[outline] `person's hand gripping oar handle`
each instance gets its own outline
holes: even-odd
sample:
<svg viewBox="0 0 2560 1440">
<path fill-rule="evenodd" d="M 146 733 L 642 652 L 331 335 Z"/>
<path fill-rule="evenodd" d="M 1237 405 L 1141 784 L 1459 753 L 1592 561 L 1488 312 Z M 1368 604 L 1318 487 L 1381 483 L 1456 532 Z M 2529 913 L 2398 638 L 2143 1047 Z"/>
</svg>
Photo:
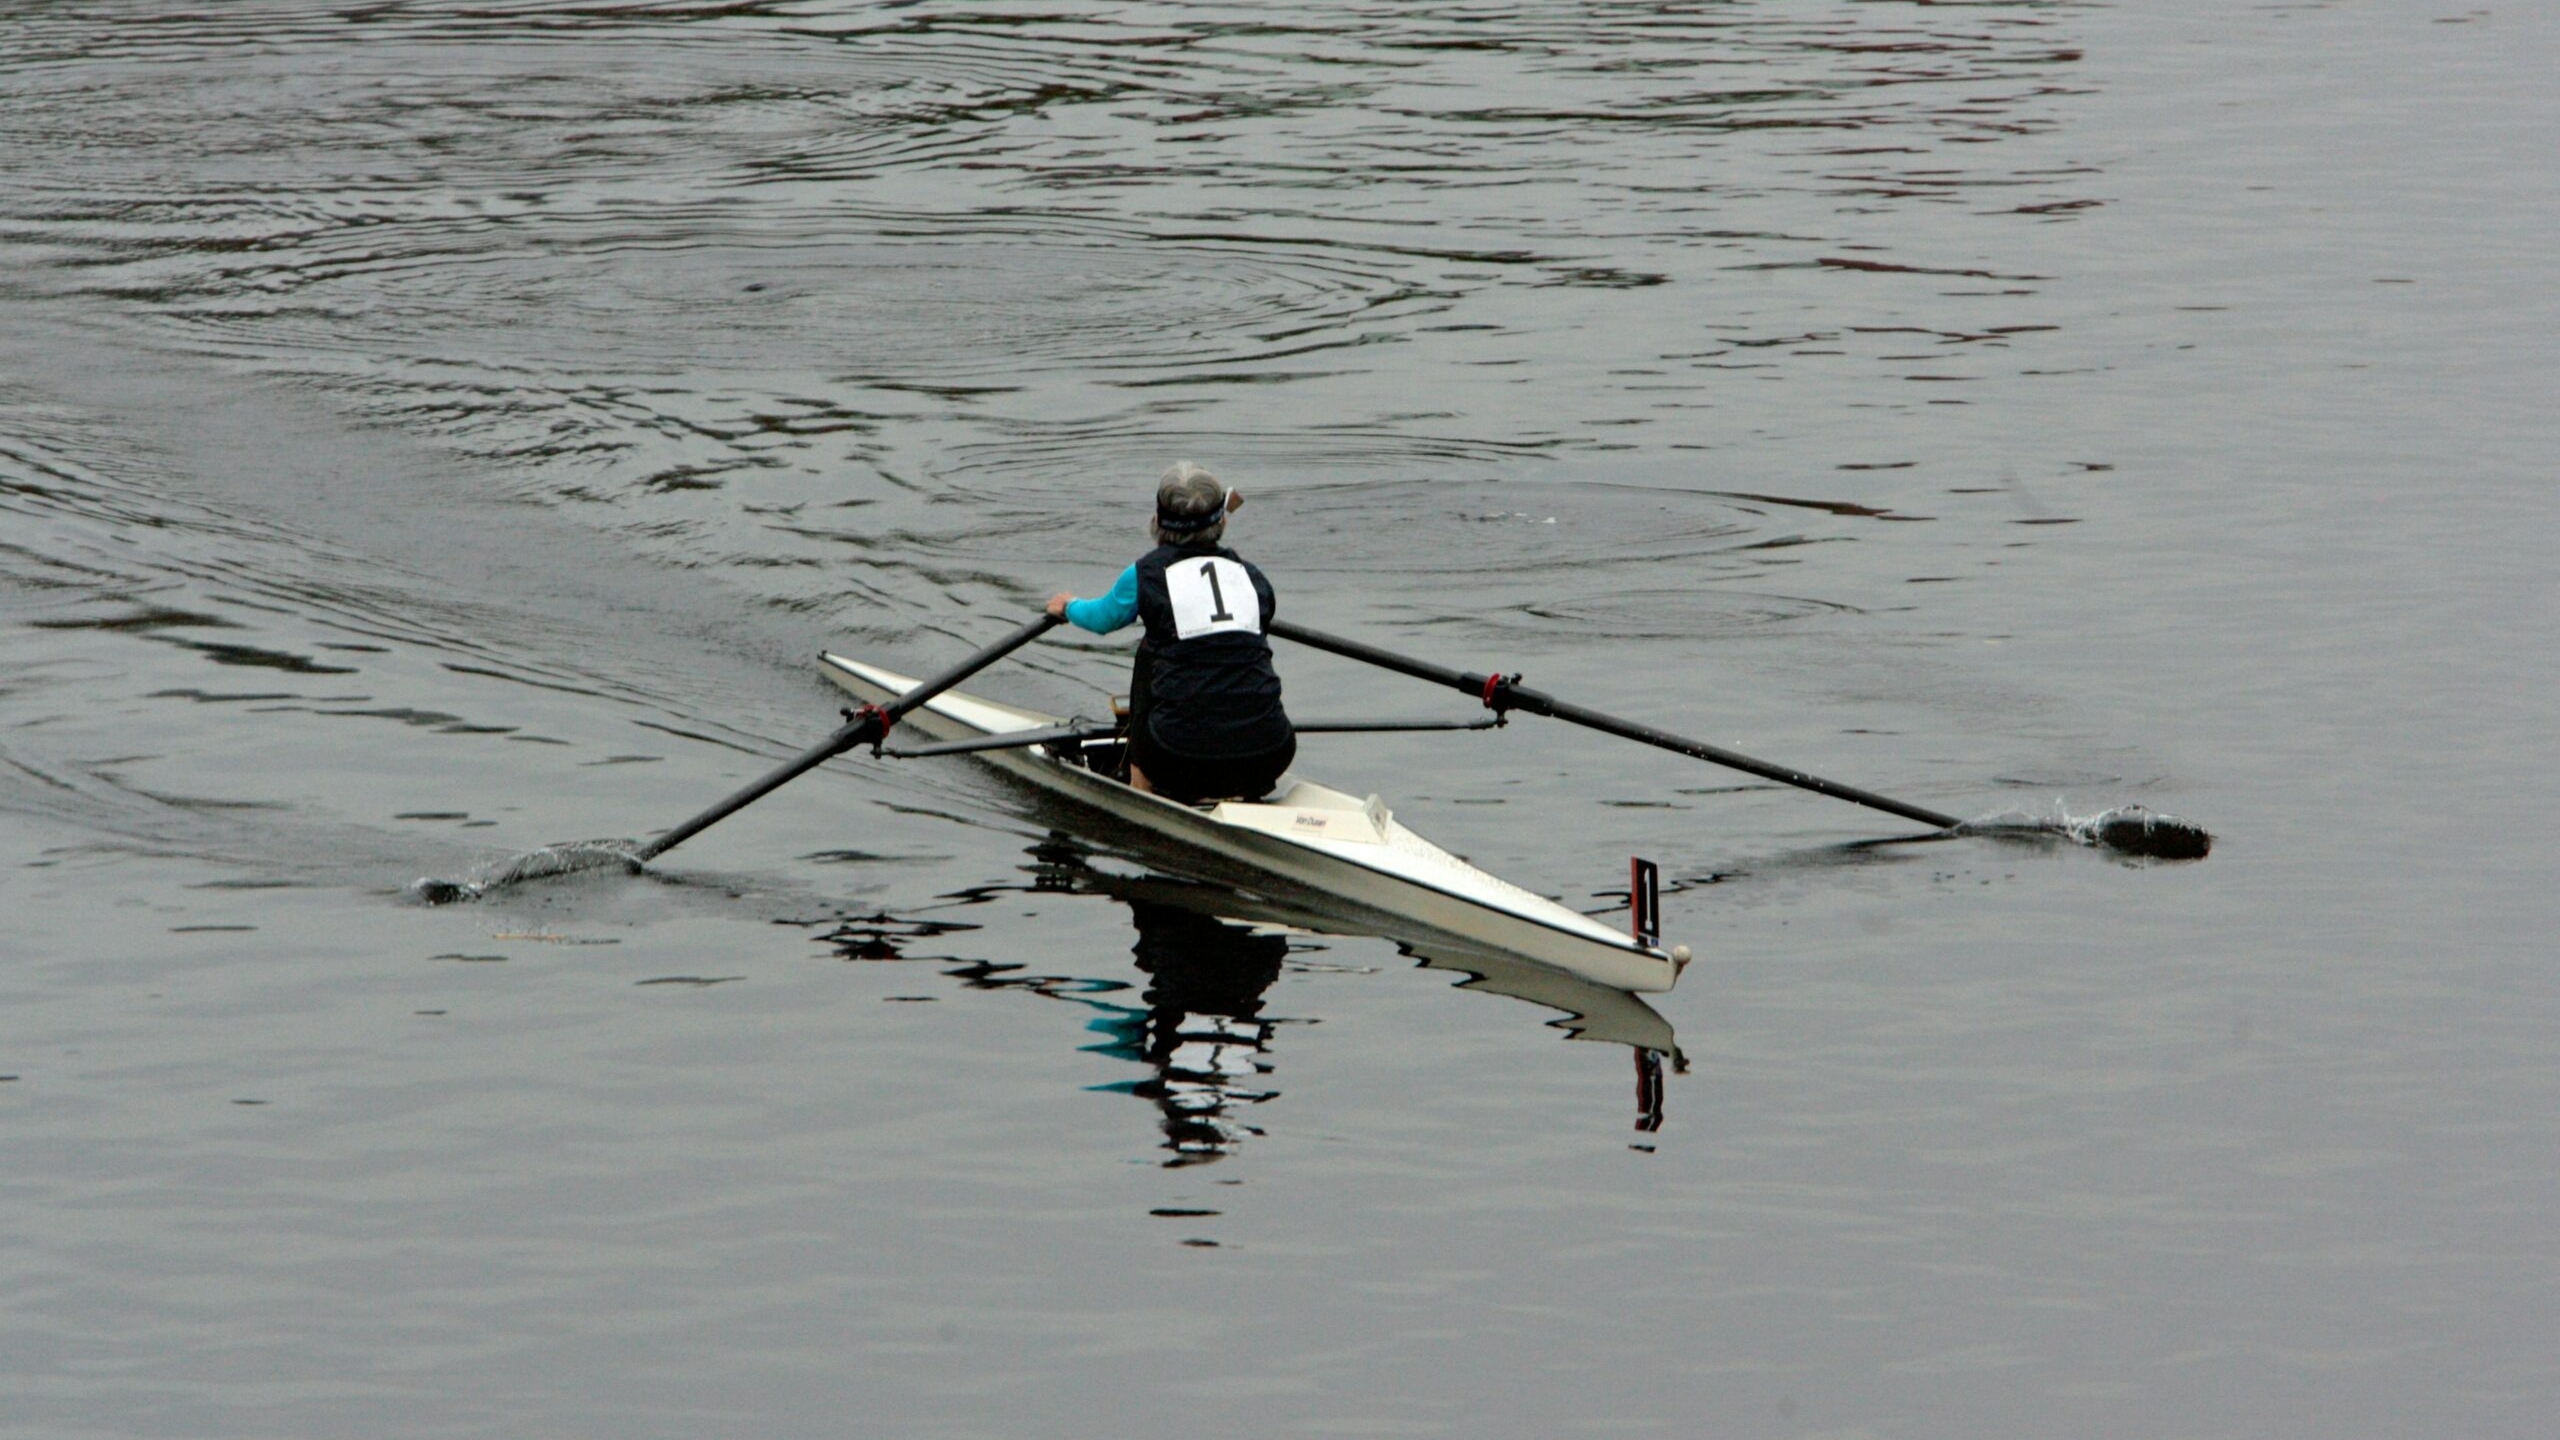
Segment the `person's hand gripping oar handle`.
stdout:
<svg viewBox="0 0 2560 1440">
<path fill-rule="evenodd" d="M 884 706 L 866 706 L 850 713 L 846 724 L 815 746 L 633 852 L 638 860 L 647 862 L 831 758 L 853 748 L 879 741 L 899 718 L 1061 623 L 1058 617 L 1044 613 L 1011 634 L 950 669 L 920 683 Z"/>
<path fill-rule="evenodd" d="M 1727 750 L 1714 745 L 1581 707 L 1514 683 L 1517 677 L 1461 672 L 1275 619 L 1268 625 L 1269 632 L 1308 646 L 1453 688 L 1476 698 L 1497 711 L 1517 711 L 1556 718 L 1900 816 L 1941 829 L 1954 829 L 1964 822 L 1955 817 Z"/>
</svg>

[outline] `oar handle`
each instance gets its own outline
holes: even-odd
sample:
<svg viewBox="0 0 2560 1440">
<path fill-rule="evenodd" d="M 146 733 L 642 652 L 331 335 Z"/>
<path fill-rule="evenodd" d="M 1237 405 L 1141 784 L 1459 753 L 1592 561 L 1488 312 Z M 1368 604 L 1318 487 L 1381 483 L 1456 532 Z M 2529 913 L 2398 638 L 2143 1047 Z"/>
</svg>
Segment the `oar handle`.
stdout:
<svg viewBox="0 0 2560 1440">
<path fill-rule="evenodd" d="M 887 704 L 853 712 L 845 725 L 815 746 L 662 835 L 635 853 L 645 863 L 836 755 L 863 744 L 879 742 L 900 717 L 1061 623 L 1059 617 L 1044 613 L 1001 640 L 981 650 L 963 662 L 916 685 Z"/>
<path fill-rule="evenodd" d="M 1943 829 L 1960 825 L 1958 818 L 1735 752 L 1701 741 L 1578 706 L 1516 683 L 1516 677 L 1455 670 L 1275 618 L 1267 626 L 1269 632 L 1308 646 L 1449 687 L 1474 696 L 1498 712 L 1514 710 L 1556 718 L 1858 804 Z"/>
</svg>

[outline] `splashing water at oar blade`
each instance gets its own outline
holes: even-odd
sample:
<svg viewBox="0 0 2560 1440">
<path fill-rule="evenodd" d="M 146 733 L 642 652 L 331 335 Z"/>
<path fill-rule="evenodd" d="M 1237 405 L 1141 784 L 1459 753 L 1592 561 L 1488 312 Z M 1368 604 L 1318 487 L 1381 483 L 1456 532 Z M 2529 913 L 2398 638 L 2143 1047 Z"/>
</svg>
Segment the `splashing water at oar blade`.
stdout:
<svg viewBox="0 0 2560 1440">
<path fill-rule="evenodd" d="M 1629 720 L 1585 708 L 1518 684 L 1520 676 L 1463 672 L 1275 619 L 1270 633 L 1369 664 L 1456 689 L 1476 697 L 1499 715 L 1513 710 L 1555 718 L 1899 816 L 1952 833 L 1978 833 L 2005 827 L 2068 835 L 2082 843 L 2154 858 L 2199 859 L 2210 852 L 2211 835 L 2190 822 L 2127 805 L 2078 820 L 2049 821 L 2016 814 L 1973 822 Z"/>
<path fill-rule="evenodd" d="M 481 899 L 491 891 L 528 880 L 611 867 L 633 875 L 643 868 L 636 840 L 600 839 L 550 845 L 476 866 L 463 878 L 422 877 L 406 887 L 406 895 L 425 904 L 436 905 Z"/>
<path fill-rule="evenodd" d="M 2013 810 L 1969 821 L 1955 828 L 1958 833 L 1982 835 L 2057 836 L 2085 845 L 2149 859 L 2196 860 L 2208 856 L 2214 839 L 2204 828 L 2179 817 L 2158 813 L 2136 804 L 2106 809 L 2086 816 L 2075 816 L 2057 807 L 2057 815 L 2041 816 Z"/>
<path fill-rule="evenodd" d="M 407 886 L 407 894 L 429 905 L 479 899 L 491 890 L 528 880 L 611 866 L 637 874 L 646 863 L 830 758 L 864 744 L 877 744 L 901 716 L 1059 624 L 1059 618 L 1045 613 L 960 663 L 918 684 L 888 704 L 846 712 L 845 723 L 825 740 L 647 843 L 618 840 L 583 841 L 547 846 L 477 868 L 460 881 L 427 876 Z"/>
</svg>

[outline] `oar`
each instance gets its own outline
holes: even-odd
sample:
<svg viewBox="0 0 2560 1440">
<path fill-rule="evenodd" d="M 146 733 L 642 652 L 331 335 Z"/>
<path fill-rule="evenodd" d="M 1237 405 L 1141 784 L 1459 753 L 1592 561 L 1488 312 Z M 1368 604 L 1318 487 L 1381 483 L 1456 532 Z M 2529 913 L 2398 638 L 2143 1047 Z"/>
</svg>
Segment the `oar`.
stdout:
<svg viewBox="0 0 2560 1440">
<path fill-rule="evenodd" d="M 921 758 L 1054 744 L 1070 744 L 1109 739 L 1117 733 L 1115 727 L 1071 722 L 1065 725 L 999 733 L 907 747 L 885 747 L 879 753 L 893 759 Z"/>
<path fill-rule="evenodd" d="M 1459 671 L 1276 619 L 1268 623 L 1269 632 L 1296 642 L 1471 694 L 1498 713 L 1514 710 L 1555 718 L 1906 818 L 1943 830 L 1954 830 L 1966 824 L 1961 818 L 1742 754 L 1705 742 L 1582 707 L 1516 683 L 1520 677 Z M 2210 849 L 2210 836 L 2200 828 L 2169 816 L 2109 812 L 2086 825 L 2086 837 L 2124 849 L 2170 858 L 2200 858 Z"/>
<path fill-rule="evenodd" d="M 498 889 L 528 880 L 611 866 L 636 873 L 639 867 L 830 758 L 865 743 L 877 743 L 901 716 L 1045 632 L 1060 620 L 1044 614 L 960 664 L 919 684 L 888 704 L 845 711 L 846 723 L 816 746 L 637 849 L 624 841 L 585 841 L 546 846 L 479 867 L 464 879 L 424 877 L 407 886 L 407 893 L 428 905 L 476 899 Z"/>
<path fill-rule="evenodd" d="M 1062 726 L 999 733 L 907 747 L 886 747 L 878 753 L 897 759 L 923 758 L 1053 744 L 1073 744 L 1111 740 L 1122 735 L 1118 726 L 1071 722 Z M 1504 721 L 1498 716 L 1458 720 L 1433 719 L 1319 720 L 1293 722 L 1295 734 L 1478 730 L 1498 727 Z"/>
<path fill-rule="evenodd" d="M 848 712 L 847 722 L 823 741 L 637 850 L 633 857 L 642 862 L 649 861 L 829 759 L 862 744 L 877 742 L 900 717 L 1061 623 L 1059 618 L 1045 613 L 957 665 L 918 684 L 889 703 Z"/>
</svg>

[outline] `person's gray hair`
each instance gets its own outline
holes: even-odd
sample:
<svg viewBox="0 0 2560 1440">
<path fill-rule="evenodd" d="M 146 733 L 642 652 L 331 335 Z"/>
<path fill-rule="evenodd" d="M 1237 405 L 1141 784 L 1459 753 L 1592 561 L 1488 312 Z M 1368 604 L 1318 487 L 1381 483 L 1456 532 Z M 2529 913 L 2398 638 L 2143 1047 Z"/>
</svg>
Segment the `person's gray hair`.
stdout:
<svg viewBox="0 0 2560 1440">
<path fill-rule="evenodd" d="M 1217 544 L 1223 538 L 1229 491 L 1210 471 L 1189 461 L 1181 461 L 1168 468 L 1160 478 L 1155 515 L 1149 521 L 1149 534 L 1161 543 L 1208 546 Z"/>
</svg>

